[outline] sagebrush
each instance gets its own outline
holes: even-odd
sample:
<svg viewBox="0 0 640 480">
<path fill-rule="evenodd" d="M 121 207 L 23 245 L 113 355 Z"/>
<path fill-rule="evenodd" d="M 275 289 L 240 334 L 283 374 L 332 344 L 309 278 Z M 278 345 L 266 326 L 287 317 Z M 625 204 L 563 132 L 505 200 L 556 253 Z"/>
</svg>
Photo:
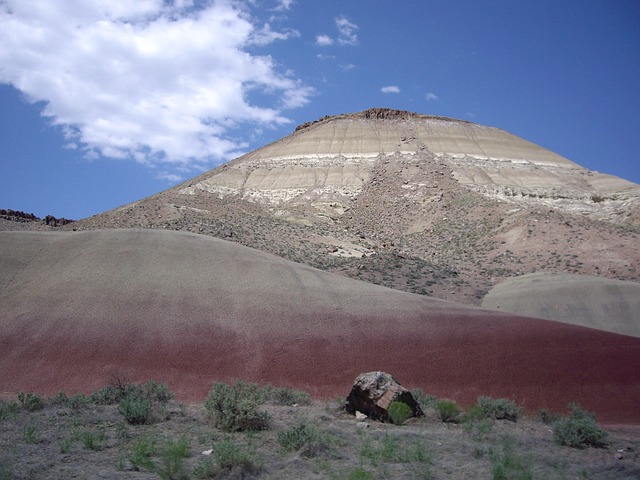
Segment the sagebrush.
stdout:
<svg viewBox="0 0 640 480">
<path fill-rule="evenodd" d="M 270 424 L 270 415 L 266 412 L 260 411 L 259 406 L 264 402 L 264 393 L 257 384 L 237 380 L 232 386 L 224 383 L 215 383 L 209 393 L 204 405 L 207 414 L 216 426 L 227 432 L 242 431 L 255 431 L 268 429 Z"/>
</svg>

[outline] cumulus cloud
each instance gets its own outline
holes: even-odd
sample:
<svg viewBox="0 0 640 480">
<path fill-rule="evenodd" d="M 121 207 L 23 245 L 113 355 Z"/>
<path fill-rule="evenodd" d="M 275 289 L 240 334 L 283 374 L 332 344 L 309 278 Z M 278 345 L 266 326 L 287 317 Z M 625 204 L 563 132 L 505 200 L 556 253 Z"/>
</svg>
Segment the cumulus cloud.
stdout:
<svg viewBox="0 0 640 480">
<path fill-rule="evenodd" d="M 333 45 L 334 41 L 330 36 L 326 35 L 317 35 L 316 38 L 316 45 L 321 46 L 328 46 Z"/>
<path fill-rule="evenodd" d="M 282 110 L 303 106 L 314 92 L 289 72 L 282 72 L 271 56 L 258 54 L 260 47 L 299 36 L 295 30 L 276 31 L 251 16 L 249 3 L 238 0 L 214 0 L 203 4 L 188 0 L 76 0 L 55 3 L 48 0 L 2 0 L 0 6 L 0 82 L 12 84 L 32 102 L 44 102 L 43 114 L 55 125 L 62 126 L 69 145 L 82 147 L 89 155 L 132 159 L 153 166 L 162 165 L 180 170 L 196 169 L 231 158 L 249 146 L 244 140 L 233 136 L 234 129 L 242 125 L 258 127 L 289 123 Z M 283 0 L 278 3 L 283 9 L 291 7 L 291 1 Z M 176 179 L 165 172 L 165 178 Z"/>
<path fill-rule="evenodd" d="M 337 28 L 339 32 L 338 43 L 341 45 L 357 45 L 359 41 L 356 33 L 359 27 L 355 24 L 351 22 L 344 16 L 340 16 L 335 19 L 335 23 Z"/>
<path fill-rule="evenodd" d="M 397 86 L 392 85 L 390 86 L 385 86 L 381 88 L 381 92 L 386 93 L 398 93 L 400 92 L 400 88 Z"/>
<path fill-rule="evenodd" d="M 425 96 L 426 100 L 431 101 L 438 100 L 439 98 L 436 94 L 432 92 L 428 92 Z"/>
</svg>

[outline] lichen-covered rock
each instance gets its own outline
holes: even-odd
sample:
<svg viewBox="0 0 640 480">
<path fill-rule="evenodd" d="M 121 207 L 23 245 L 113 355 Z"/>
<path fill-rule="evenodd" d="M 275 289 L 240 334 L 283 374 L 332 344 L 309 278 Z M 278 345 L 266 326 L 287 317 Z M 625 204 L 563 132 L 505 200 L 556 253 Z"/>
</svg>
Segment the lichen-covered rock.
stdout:
<svg viewBox="0 0 640 480">
<path fill-rule="evenodd" d="M 395 401 L 407 404 L 411 408 L 414 418 L 425 415 L 419 405 L 408 390 L 400 385 L 390 374 L 384 372 L 376 371 L 360 374 L 356 379 L 350 393 L 347 398 L 345 408 L 347 412 L 354 414 L 357 412 L 361 412 L 365 414 L 370 418 L 385 422 L 389 421 L 388 408 L 391 403 Z"/>
</svg>

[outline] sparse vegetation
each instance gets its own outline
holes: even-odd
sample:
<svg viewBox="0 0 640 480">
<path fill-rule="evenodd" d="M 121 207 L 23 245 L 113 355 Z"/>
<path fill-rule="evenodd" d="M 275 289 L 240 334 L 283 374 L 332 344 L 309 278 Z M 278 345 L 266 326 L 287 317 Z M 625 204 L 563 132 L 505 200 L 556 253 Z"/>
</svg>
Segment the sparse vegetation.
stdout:
<svg viewBox="0 0 640 480">
<path fill-rule="evenodd" d="M 483 417 L 498 420 L 509 420 L 515 422 L 517 421 L 522 412 L 522 408 L 513 401 L 508 399 L 501 398 L 495 399 L 490 397 L 480 396 L 477 401 L 477 407 L 478 411 Z"/>
<path fill-rule="evenodd" d="M 110 405 L 118 403 L 124 395 L 124 391 L 117 388 L 111 385 L 109 385 L 101 389 L 91 393 L 90 397 L 91 401 L 97 405 Z"/>
<path fill-rule="evenodd" d="M 292 427 L 277 434 L 277 438 L 284 451 L 288 452 L 299 451 L 301 456 L 305 458 L 312 458 L 331 451 L 334 439 L 328 435 L 322 433 L 317 425 L 308 421 L 300 420 L 297 424 Z"/>
<path fill-rule="evenodd" d="M 435 407 L 441 420 L 448 423 L 459 423 L 462 419 L 463 411 L 454 401 L 446 399 L 441 399 L 436 402 Z"/>
<path fill-rule="evenodd" d="M 524 457 L 515 453 L 512 438 L 505 438 L 502 447 L 502 453 L 491 453 L 490 457 L 492 465 L 492 478 L 495 480 L 534 480 L 530 459 Z"/>
<path fill-rule="evenodd" d="M 276 387 L 268 385 L 263 388 L 264 401 L 271 402 L 276 405 L 310 405 L 311 399 L 307 391 L 300 390 L 283 387 Z"/>
<path fill-rule="evenodd" d="M 389 417 L 392 423 L 396 425 L 403 425 L 407 420 L 413 416 L 413 412 L 411 408 L 405 403 L 396 401 L 391 403 L 388 408 Z"/>
<path fill-rule="evenodd" d="M 208 415 L 218 427 L 227 432 L 264 430 L 269 427 L 270 417 L 268 413 L 257 410 L 264 400 L 264 393 L 258 385 L 237 380 L 232 386 L 222 383 L 215 383 L 210 392 L 204 405 Z"/>
<path fill-rule="evenodd" d="M 548 409 L 539 409 L 538 412 L 538 417 L 543 423 L 548 425 L 552 424 L 560 419 L 562 417 L 558 413 L 549 411 Z"/>
<path fill-rule="evenodd" d="M 0 400 L 0 422 L 7 419 L 14 418 L 18 415 L 19 411 L 19 404 L 13 401 L 8 401 Z"/>
<path fill-rule="evenodd" d="M 571 404 L 569 407 L 570 411 L 569 415 L 558 420 L 553 424 L 553 431 L 554 439 L 558 444 L 575 448 L 598 447 L 605 447 L 608 433 L 597 425 L 595 414 L 585 410 L 577 404 Z"/>
<path fill-rule="evenodd" d="M 145 435 L 135 440 L 128 458 L 134 471 L 138 471 L 142 469 L 149 471 L 153 471 L 155 466 L 153 462 L 152 458 L 156 453 L 156 440 L 155 436 L 149 435 Z"/>
<path fill-rule="evenodd" d="M 33 423 L 27 423 L 24 427 L 23 432 L 24 442 L 28 444 L 34 444 L 38 443 L 39 439 L 39 431 L 37 426 Z"/>
<path fill-rule="evenodd" d="M 233 470 L 239 470 L 240 477 L 244 477 L 247 474 L 255 474 L 259 473 L 263 466 L 263 462 L 256 452 L 254 448 L 244 448 L 236 444 L 230 440 L 225 440 L 217 445 L 213 452 L 218 466 L 221 470 L 229 472 Z"/>
<path fill-rule="evenodd" d="M 162 450 L 160 463 L 157 468 L 157 473 L 162 480 L 181 480 L 190 478 L 183 460 L 191 456 L 191 448 L 187 439 L 184 437 L 177 440 L 168 440 Z"/>
<path fill-rule="evenodd" d="M 436 396 L 431 395 L 427 394 L 420 388 L 415 388 L 411 390 L 412 396 L 418 403 L 423 411 L 430 409 L 435 408 L 436 404 L 438 400 Z"/>
<path fill-rule="evenodd" d="M 119 400 L 118 405 L 119 410 L 129 424 L 136 425 L 147 423 L 150 419 L 154 411 L 160 416 L 163 407 L 173 396 L 166 385 L 158 383 L 154 381 L 150 381 L 142 385 L 127 385 L 121 388 L 113 389 L 105 388 L 98 392 L 95 397 L 98 401 L 110 403 L 117 399 Z"/>
<path fill-rule="evenodd" d="M 360 452 L 361 458 L 368 460 L 374 468 L 385 463 L 417 463 L 427 465 L 432 463 L 425 443 L 421 441 L 415 441 L 407 442 L 397 435 L 391 435 L 386 433 L 379 439 L 373 439 L 370 437 L 366 437 Z"/>
<path fill-rule="evenodd" d="M 138 425 L 146 423 L 149 418 L 151 410 L 151 403 L 149 399 L 144 397 L 141 392 L 130 392 L 121 399 L 118 405 L 119 412 L 121 413 L 129 424 Z"/>
<path fill-rule="evenodd" d="M 455 402 L 438 400 L 423 394 L 415 396 L 428 398 L 425 415 L 399 428 L 389 424 L 367 420 L 365 429 L 340 407 L 345 401 L 327 403 L 313 402 L 295 407 L 279 404 L 268 395 L 274 387 L 262 388 L 248 383 L 237 387 L 237 383 L 226 387 L 237 393 L 236 398 L 247 398 L 270 414 L 270 430 L 228 431 L 208 420 L 209 414 L 204 405 L 184 405 L 159 392 L 166 391 L 146 384 L 126 388 L 150 399 L 155 406 L 166 400 L 165 411 L 150 422 L 132 425 L 119 413 L 119 404 L 113 404 L 113 389 L 102 389 L 84 397 L 74 410 L 61 394 L 43 401 L 43 408 L 29 411 L 16 402 L 2 402 L 6 417 L 0 424 L 0 472 L 5 478 L 22 479 L 116 476 L 126 476 L 164 479 L 269 478 L 304 478 L 311 477 L 341 479 L 400 478 L 484 478 L 505 479 L 606 477 L 631 478 L 640 467 L 636 454 L 623 449 L 640 441 L 625 431 L 622 437 L 612 431 L 604 445 L 600 432 L 594 436 L 584 425 L 597 428 L 594 415 L 573 404 L 567 418 L 581 421 L 581 429 L 564 431 L 562 421 L 553 423 L 553 429 L 541 427 L 540 419 L 520 417 L 518 423 L 496 420 L 492 409 L 481 409 L 480 405 L 494 404 L 498 399 L 480 400 L 468 409 L 465 416 Z M 564 444 L 585 445 L 570 451 L 558 447 L 555 438 L 562 431 L 571 440 Z M 453 414 L 462 424 L 444 422 L 436 405 L 447 405 L 457 405 L 442 410 Z M 609 452 L 597 456 L 583 446 L 603 445 Z M 614 454 L 620 451 L 625 458 L 618 460 Z"/>
<path fill-rule="evenodd" d="M 18 399 L 23 409 L 32 412 L 36 410 L 41 409 L 44 405 L 43 398 L 35 394 L 19 392 Z"/>
</svg>

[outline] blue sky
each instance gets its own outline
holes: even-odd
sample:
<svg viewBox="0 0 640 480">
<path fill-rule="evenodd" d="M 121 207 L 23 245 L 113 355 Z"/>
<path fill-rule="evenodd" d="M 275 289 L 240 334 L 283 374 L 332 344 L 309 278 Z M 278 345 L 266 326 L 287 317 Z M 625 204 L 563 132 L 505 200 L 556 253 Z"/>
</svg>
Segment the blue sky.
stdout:
<svg viewBox="0 0 640 480">
<path fill-rule="evenodd" d="M 194 1 L 190 0 L 3 0 L 0 7 L 0 207 L 78 219 L 149 196 L 292 132 L 296 125 L 319 117 L 381 106 L 460 118 L 504 129 L 558 153 L 590 169 L 611 173 L 640 184 L 640 3 L 636 0 L 525 1 L 253 0 Z"/>
</svg>

